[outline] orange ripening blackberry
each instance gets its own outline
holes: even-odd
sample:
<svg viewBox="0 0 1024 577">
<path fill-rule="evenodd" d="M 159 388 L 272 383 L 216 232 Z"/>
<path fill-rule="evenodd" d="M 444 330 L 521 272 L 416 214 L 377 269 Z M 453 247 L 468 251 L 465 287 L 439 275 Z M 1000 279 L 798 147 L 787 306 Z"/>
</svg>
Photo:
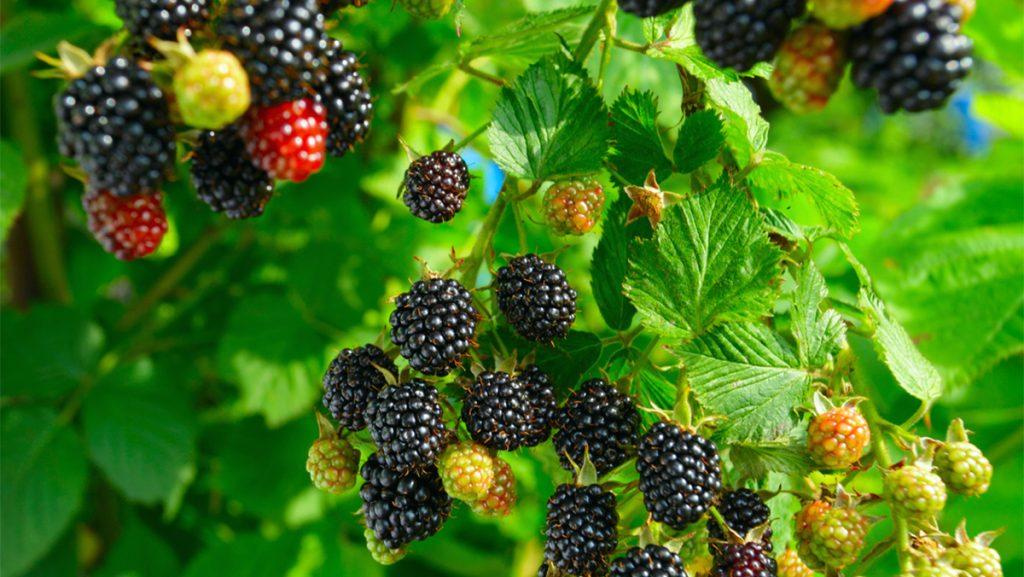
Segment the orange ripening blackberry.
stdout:
<svg viewBox="0 0 1024 577">
<path fill-rule="evenodd" d="M 818 23 L 810 22 L 795 29 L 783 43 L 776 56 L 772 74 L 768 80 L 768 85 L 774 97 L 790 110 L 802 113 L 815 111 L 824 108 L 835 91 L 844 73 L 846 62 L 841 38 L 838 33 Z"/>
<path fill-rule="evenodd" d="M 847 469 L 861 458 L 870 441 L 869 425 L 855 405 L 847 404 L 842 406 L 829 409 L 813 418 L 808 426 L 808 451 L 817 463 L 831 469 Z"/>
</svg>

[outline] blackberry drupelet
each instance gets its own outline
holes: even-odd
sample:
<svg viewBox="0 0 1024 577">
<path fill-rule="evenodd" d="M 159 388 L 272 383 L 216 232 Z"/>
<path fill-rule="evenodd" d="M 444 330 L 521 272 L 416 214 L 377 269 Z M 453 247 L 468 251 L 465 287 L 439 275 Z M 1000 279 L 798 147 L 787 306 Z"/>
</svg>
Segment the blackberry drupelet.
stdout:
<svg viewBox="0 0 1024 577">
<path fill-rule="evenodd" d="M 538 367 L 531 365 L 523 374 L 515 377 L 504 372 L 486 372 L 479 375 L 467 391 L 462 407 L 461 416 L 471 436 L 476 442 L 493 449 L 511 451 L 519 448 L 536 446 L 546 440 L 550 434 L 552 418 L 556 409 L 554 394 L 548 378 Z"/>
<path fill-rule="evenodd" d="M 572 472 L 573 464 L 580 467 L 584 461 L 584 455 L 588 454 L 599 475 L 603 475 L 623 463 L 635 452 L 640 419 L 635 405 L 630 398 L 616 389 L 603 379 L 593 379 L 582 384 L 579 390 L 572 392 L 558 414 L 558 431 L 552 439 L 563 468 Z"/>
<path fill-rule="evenodd" d="M 378 347 L 371 343 L 358 348 L 341 350 L 331 363 L 323 378 L 323 403 L 340 426 L 351 431 L 359 431 L 367 426 L 366 408 L 369 404 L 388 383 L 382 369 L 396 376 L 399 372 L 393 361 Z"/>
<path fill-rule="evenodd" d="M 216 212 L 222 212 L 232 219 L 242 219 L 260 216 L 274 191 L 274 182 L 266 172 L 254 165 L 236 128 L 231 126 L 219 131 L 205 131 L 200 135 L 199 142 L 193 153 L 191 168 L 192 181 L 200 199 Z"/>
<path fill-rule="evenodd" d="M 226 48 L 235 54 L 244 64 L 250 81 L 253 103 L 261 107 L 304 98 L 312 86 L 315 73 L 321 65 L 321 56 L 327 48 L 327 38 L 324 32 L 324 20 L 316 0 L 230 0 L 220 21 L 219 32 Z"/>
<path fill-rule="evenodd" d="M 66 90 L 56 98 L 55 111 L 59 124 L 58 137 L 61 153 L 74 158 L 88 177 L 88 186 L 94 190 L 106 190 L 118 196 L 157 192 L 173 166 L 175 158 L 175 144 L 169 109 L 164 94 L 146 70 L 128 58 L 116 57 L 103 65 L 92 68 L 83 76 L 72 81 Z"/>
<path fill-rule="evenodd" d="M 728 527 L 743 538 L 754 528 L 764 525 L 769 521 L 770 511 L 768 507 L 756 493 L 748 489 L 740 489 L 723 493 L 717 506 Z M 728 537 L 715 519 L 708 519 L 707 526 L 710 539 L 709 544 L 709 550 L 714 555 L 718 555 L 720 551 L 719 543 L 728 541 Z M 772 533 L 770 528 L 764 532 L 762 541 L 767 551 L 772 551 L 771 539 Z"/>
<path fill-rule="evenodd" d="M 643 18 L 660 15 L 668 12 L 685 4 L 688 0 L 618 0 L 619 8 L 626 12 L 630 13 Z"/>
<path fill-rule="evenodd" d="M 900 109 L 915 112 L 941 107 L 969 73 L 973 65 L 971 40 L 960 32 L 963 10 L 957 3 L 944 0 L 895 0 L 885 12 L 851 30 L 848 48 L 852 64 L 852 80 L 860 88 L 877 90 L 880 108 L 890 114 Z"/>
<path fill-rule="evenodd" d="M 639 475 L 639 489 L 643 493 L 645 506 L 654 520 L 664 523 L 675 529 L 681 530 L 701 517 L 711 506 L 721 490 L 721 475 L 719 454 L 713 443 L 701 436 L 666 422 L 660 422 L 653 425 L 640 442 L 636 464 Z"/>
<path fill-rule="evenodd" d="M 438 401 L 438 393 L 433 385 L 418 379 L 414 379 L 401 385 L 386 387 L 368 405 L 366 416 L 372 438 L 378 449 L 378 457 L 384 465 L 391 469 L 400 470 L 426 466 L 431 467 L 449 440 L 449 433 L 444 426 L 442 409 Z"/>
<path fill-rule="evenodd" d="M 759 62 L 772 60 L 788 33 L 793 21 L 805 12 L 807 0 L 695 0 L 693 9 L 696 22 L 695 29 L 696 40 L 705 55 L 721 67 L 731 67 L 738 71 L 746 71 Z"/>
<path fill-rule="evenodd" d="M 710 577 L 777 577 L 777 563 L 759 541 L 739 544 L 729 544 L 724 547 L 723 555 L 716 560 Z"/>
<path fill-rule="evenodd" d="M 565 337 L 575 319 L 577 293 L 568 283 L 562 270 L 554 264 L 545 261 L 535 254 L 527 254 L 512 259 L 498 271 L 495 282 L 497 298 L 500 310 L 519 335 L 532 341 L 548 342 Z"/>
<path fill-rule="evenodd" d="M 363 504 L 363 510 L 367 526 L 388 549 L 399 550 L 410 542 L 426 539 L 438 532 L 450 514 L 452 503 L 451 499 L 444 490 L 441 478 L 433 465 L 407 471 L 399 471 L 385 466 L 377 454 L 372 454 L 361 468 L 361 475 L 365 481 L 359 491 Z"/>
<path fill-rule="evenodd" d="M 665 547 L 656 545 L 648 545 L 644 548 L 634 547 L 626 552 L 625 556 L 615 559 L 611 566 L 611 577 L 688 577 L 680 556 Z"/>
<path fill-rule="evenodd" d="M 460 211 L 469 188 L 470 178 L 465 161 L 457 153 L 441 150 L 417 159 L 411 163 L 405 174 L 403 185 L 403 201 L 414 216 L 433 223 L 440 223 L 449 221 Z"/>
<path fill-rule="evenodd" d="M 178 30 L 183 28 L 186 36 L 191 36 L 192 31 L 205 25 L 210 16 L 208 0 L 115 0 L 115 12 L 124 23 L 126 29 L 136 38 L 143 41 L 153 38 L 168 40 L 176 39 Z"/>
<path fill-rule="evenodd" d="M 352 52 L 343 50 L 340 42 L 330 37 L 328 41 L 328 48 L 323 57 L 324 62 L 317 75 L 316 88 L 317 95 L 326 110 L 329 130 L 327 141 L 328 154 L 341 157 L 365 138 L 369 130 L 373 109 L 372 99 L 368 86 L 359 72 L 359 65 L 356 55 Z"/>
<path fill-rule="evenodd" d="M 598 485 L 577 486 L 568 484 L 558 486 L 547 504 L 545 558 L 561 571 L 576 576 L 605 575 L 608 570 L 608 557 L 614 550 L 617 544 L 617 530 L 618 516 L 615 497 L 611 492 L 605 491 Z"/>
<path fill-rule="evenodd" d="M 401 355 L 408 360 L 411 367 L 425 374 L 439 376 L 447 375 L 455 366 L 459 365 L 472 346 L 479 314 L 472 302 L 472 295 L 456 280 L 435 278 L 415 282 L 409 291 L 398 296 L 395 300 L 396 308 L 390 315 L 391 341 L 399 347 Z"/>
</svg>

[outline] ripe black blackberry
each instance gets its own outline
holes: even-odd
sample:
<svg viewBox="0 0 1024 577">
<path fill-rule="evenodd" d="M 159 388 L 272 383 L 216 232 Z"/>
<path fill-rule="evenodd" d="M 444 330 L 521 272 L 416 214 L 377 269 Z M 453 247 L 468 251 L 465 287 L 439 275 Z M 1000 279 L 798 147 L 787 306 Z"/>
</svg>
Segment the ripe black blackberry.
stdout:
<svg viewBox="0 0 1024 577">
<path fill-rule="evenodd" d="M 729 528 L 740 536 L 745 537 L 752 529 L 766 524 L 770 517 L 770 510 L 758 494 L 748 489 L 741 489 L 723 493 L 717 505 L 718 510 Z M 721 554 L 721 548 L 720 543 L 728 541 L 728 537 L 715 519 L 709 519 L 707 523 L 709 538 L 709 551 L 716 556 Z M 770 528 L 764 532 L 762 542 L 768 552 L 772 550 L 771 539 L 772 533 Z"/>
<path fill-rule="evenodd" d="M 653 425 L 640 442 L 636 464 L 639 475 L 639 489 L 643 493 L 645 506 L 654 520 L 664 523 L 677 530 L 681 530 L 701 517 L 713 503 L 721 489 L 721 475 L 719 454 L 713 443 L 701 436 L 666 422 L 660 422 Z"/>
<path fill-rule="evenodd" d="M 54 110 L 59 123 L 58 140 L 62 154 L 73 157 L 88 176 L 88 184 L 92 190 L 107 190 L 118 196 L 157 192 L 173 166 L 175 158 L 175 145 L 168 104 L 163 93 L 146 70 L 127 58 L 117 57 L 100 66 L 93 67 L 83 76 L 72 81 L 66 90 L 57 97 Z"/>
<path fill-rule="evenodd" d="M 368 4 L 370 0 L 319 0 L 320 9 L 322 14 L 326 17 L 343 8 L 346 8 L 350 6 L 358 8 Z"/>
<path fill-rule="evenodd" d="M 806 11 L 806 0 L 695 0 L 694 7 L 696 40 L 705 55 L 722 67 L 731 67 L 738 71 L 746 71 L 759 62 L 772 60 L 788 33 L 793 21 Z"/>
<path fill-rule="evenodd" d="M 619 7 L 624 11 L 643 18 L 655 16 L 666 13 L 685 4 L 688 0 L 618 0 Z"/>
<path fill-rule="evenodd" d="M 442 223 L 450 220 L 460 211 L 469 188 L 470 179 L 466 163 L 458 153 L 442 150 L 414 160 L 406 171 L 403 186 L 403 200 L 414 216 L 433 223 Z"/>
<path fill-rule="evenodd" d="M 617 530 L 618 516 L 615 497 L 611 492 L 605 491 L 598 485 L 577 486 L 568 484 L 559 485 L 547 504 L 545 558 L 561 571 L 572 575 L 589 576 L 605 575 L 608 571 L 608 557 L 617 546 Z"/>
<path fill-rule="evenodd" d="M 183 28 L 186 36 L 191 36 L 192 31 L 205 25 L 210 16 L 208 0 L 115 0 L 115 12 L 124 23 L 126 29 L 137 39 L 143 41 L 153 38 L 168 40 L 176 39 L 178 30 Z"/>
<path fill-rule="evenodd" d="M 395 300 L 396 308 L 390 316 L 392 342 L 400 348 L 400 352 L 413 368 L 425 374 L 440 376 L 446 375 L 459 364 L 472 345 L 479 314 L 472 302 L 472 298 L 468 290 L 455 280 L 435 278 L 415 282 L 409 291 L 398 296 Z"/>
<path fill-rule="evenodd" d="M 370 344 L 354 349 L 342 349 L 331 363 L 323 378 L 323 404 L 341 426 L 351 431 L 363 430 L 367 425 L 366 411 L 369 404 L 387 384 L 387 380 L 381 370 L 389 371 L 393 376 L 398 374 L 397 368 L 393 362 L 379 347 Z"/>
<path fill-rule="evenodd" d="M 625 462 L 635 450 L 640 419 L 635 405 L 629 397 L 620 392 L 603 379 L 594 379 L 584 383 L 567 398 L 558 416 L 558 431 L 552 439 L 563 468 L 572 472 L 574 465 L 581 466 L 586 452 L 600 476 Z"/>
<path fill-rule="evenodd" d="M 547 439 L 551 430 L 551 420 L 557 408 L 549 377 L 533 364 L 524 373 L 515 377 L 504 372 L 487 372 L 480 374 L 468 390 L 461 411 L 462 419 L 474 441 L 492 449 L 510 451 L 523 447 L 530 447 L 538 445 Z"/>
<path fill-rule="evenodd" d="M 611 577 L 687 577 L 682 560 L 679 555 L 662 546 L 648 544 L 645 548 L 635 547 L 626 552 L 625 556 L 615 559 L 611 566 Z"/>
<path fill-rule="evenodd" d="M 316 0 L 230 0 L 220 21 L 219 33 L 228 50 L 234 53 L 244 65 L 250 81 L 253 105 L 265 106 L 304 98 L 312 87 L 315 75 L 321 64 L 321 56 L 327 50 L 327 38 L 324 32 L 324 20 Z"/>
<path fill-rule="evenodd" d="M 321 68 L 317 73 L 316 88 L 317 97 L 326 110 L 329 129 L 327 141 L 327 149 L 330 154 L 340 157 L 352 149 L 355 144 L 363 141 L 369 130 L 373 109 L 371 94 L 365 81 L 359 72 L 359 63 L 354 52 L 344 51 L 340 42 L 329 37 Z"/>
<path fill-rule="evenodd" d="M 198 144 L 192 154 L 191 175 L 193 184 L 200 199 L 216 212 L 222 212 L 232 219 L 240 219 L 260 216 L 274 191 L 274 181 L 266 172 L 256 166 L 246 150 L 245 143 L 234 127 L 230 126 L 219 131 L 205 131 L 200 135 Z"/>
<path fill-rule="evenodd" d="M 366 410 L 366 418 L 372 438 L 378 449 L 378 457 L 386 467 L 397 470 L 404 470 L 425 466 L 431 466 L 449 441 L 449 433 L 444 426 L 442 409 L 438 401 L 438 393 L 435 387 L 425 381 L 414 379 L 403 384 L 384 388 L 369 404 Z"/>
<path fill-rule="evenodd" d="M 452 501 L 444 489 L 440 475 L 434 465 L 407 471 L 401 471 L 389 468 L 382 462 L 378 454 L 372 454 L 361 468 L 361 475 L 365 481 L 359 490 L 367 527 L 391 550 L 397 550 L 411 542 L 428 538 L 438 532 L 450 514 Z"/>
<path fill-rule="evenodd" d="M 759 541 L 739 544 L 731 544 L 725 545 L 723 554 L 715 560 L 715 564 L 711 574 L 712 577 L 777 577 L 777 563 Z"/>
<path fill-rule="evenodd" d="M 884 112 L 891 113 L 901 109 L 914 112 L 941 107 L 973 68 L 972 41 L 960 32 L 964 9 L 957 3 L 946 0 L 894 0 L 891 6 L 882 14 L 853 29 L 849 38 L 849 52 L 852 63 L 852 78 L 857 87 L 877 90 L 880 106 Z"/>
<path fill-rule="evenodd" d="M 577 293 L 567 282 L 564 272 L 557 266 L 545 261 L 534 253 L 513 258 L 497 272 L 495 283 L 499 308 L 518 334 L 527 339 L 540 342 L 548 342 L 565 337 L 575 319 Z"/>
</svg>

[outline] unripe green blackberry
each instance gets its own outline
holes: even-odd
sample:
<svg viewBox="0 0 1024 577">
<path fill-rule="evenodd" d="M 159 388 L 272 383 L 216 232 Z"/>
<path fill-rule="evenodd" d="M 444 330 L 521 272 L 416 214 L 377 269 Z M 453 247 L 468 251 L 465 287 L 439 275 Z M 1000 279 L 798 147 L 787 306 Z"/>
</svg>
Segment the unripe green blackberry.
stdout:
<svg viewBox="0 0 1024 577">
<path fill-rule="evenodd" d="M 310 447 L 306 464 L 306 468 L 315 487 L 332 494 L 341 494 L 355 485 L 360 453 L 347 440 L 335 437 L 317 439 Z"/>
<path fill-rule="evenodd" d="M 466 441 L 451 445 L 442 453 L 438 462 L 438 469 L 446 490 L 452 497 L 471 503 L 483 498 L 491 488 L 495 477 L 495 468 L 494 457 L 486 447 L 472 442 Z"/>
<path fill-rule="evenodd" d="M 797 514 L 794 519 L 796 543 L 799 555 L 809 566 L 820 569 L 824 563 L 815 556 L 810 546 L 814 536 L 814 526 L 831 510 L 831 506 L 827 501 L 815 500 L 805 505 Z"/>
<path fill-rule="evenodd" d="M 579 179 L 556 182 L 545 193 L 543 203 L 547 222 L 555 233 L 565 235 L 583 235 L 592 229 L 600 219 L 605 201 L 604 191 L 600 183 L 592 178 Z"/>
<path fill-rule="evenodd" d="M 898 469 L 891 470 L 886 473 L 884 480 L 884 492 L 892 507 L 901 514 L 909 518 L 917 520 L 927 520 L 943 510 L 946 500 L 946 489 L 940 477 L 921 464 L 908 464 Z"/>
<path fill-rule="evenodd" d="M 900 577 L 963 577 L 962 572 L 945 563 L 925 563 L 915 567 L 908 572 L 900 575 Z"/>
<path fill-rule="evenodd" d="M 979 448 L 968 442 L 955 442 L 942 445 L 935 454 L 934 464 L 938 473 L 948 488 L 954 492 L 970 496 L 976 496 L 984 493 L 988 490 L 993 472 L 992 465 Z"/>
<path fill-rule="evenodd" d="M 367 548 L 372 558 L 379 564 L 387 566 L 398 562 L 407 555 L 407 549 L 404 547 L 397 549 L 390 549 L 379 539 L 376 536 L 371 529 L 365 527 L 364 532 Z"/>
<path fill-rule="evenodd" d="M 449 435 L 443 421 L 443 412 L 438 400 L 438 392 L 433 385 L 417 378 L 400 385 L 386 387 L 369 403 L 366 414 L 372 439 L 378 448 L 377 458 L 389 469 L 402 470 L 431 466 L 448 443 Z"/>
<path fill-rule="evenodd" d="M 799 113 L 805 113 L 823 109 L 836 90 L 845 72 L 846 62 L 841 35 L 817 22 L 811 21 L 794 30 L 782 44 L 776 56 L 772 74 L 768 80 L 768 85 L 774 97 L 787 108 Z"/>
<path fill-rule="evenodd" d="M 682 561 L 680 556 L 665 547 L 651 544 L 643 548 L 635 547 L 628 550 L 625 555 L 614 560 L 611 566 L 611 577 L 687 577 Z"/>
<path fill-rule="evenodd" d="M 821 561 L 825 566 L 835 569 L 842 569 L 857 560 L 863 547 L 868 528 L 868 520 L 853 508 L 845 507 L 833 507 L 813 523 L 809 546 L 816 559 Z"/>
<path fill-rule="evenodd" d="M 561 571 L 573 575 L 605 575 L 608 570 L 608 557 L 616 549 L 618 515 L 615 496 L 598 485 L 579 486 L 563 484 L 558 486 L 547 504 L 545 558 Z"/>
<path fill-rule="evenodd" d="M 967 541 L 945 550 L 941 559 L 952 567 L 965 573 L 965 577 L 1003 577 L 1003 573 L 1000 555 L 996 550 L 985 544 L 973 541 Z"/>
<path fill-rule="evenodd" d="M 238 59 L 230 52 L 210 49 L 201 51 L 175 72 L 173 84 L 179 111 L 185 123 L 198 128 L 221 129 L 239 118 L 248 110 L 250 102 L 250 89 L 247 74 Z"/>
<path fill-rule="evenodd" d="M 487 493 L 481 498 L 472 504 L 473 512 L 488 517 L 503 517 L 509 514 L 516 502 L 517 497 L 516 484 L 516 479 L 512 470 L 508 463 L 495 456 L 494 461 L 495 470 L 494 479 Z"/>
</svg>

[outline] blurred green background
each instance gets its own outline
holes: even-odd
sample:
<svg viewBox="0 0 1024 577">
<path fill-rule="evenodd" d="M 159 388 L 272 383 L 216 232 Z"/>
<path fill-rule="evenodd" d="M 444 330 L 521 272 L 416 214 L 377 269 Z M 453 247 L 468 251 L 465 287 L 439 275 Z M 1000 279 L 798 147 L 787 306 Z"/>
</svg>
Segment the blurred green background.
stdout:
<svg viewBox="0 0 1024 577">
<path fill-rule="evenodd" d="M 35 51 L 51 52 L 61 38 L 91 49 L 120 26 L 109 0 L 27 0 L 1 2 L 0 69 L 2 76 L 0 223 L 3 233 L 1 575 L 204 576 L 534 575 L 542 553 L 543 502 L 564 477 L 549 447 L 511 455 L 522 499 L 513 517 L 483 522 L 461 506 L 439 535 L 415 546 L 406 561 L 386 569 L 373 564 L 363 546 L 356 492 L 337 499 L 314 491 L 304 469 L 322 372 L 338 349 L 375 340 L 386 322 L 390 299 L 421 271 L 416 257 L 441 270 L 450 266 L 449 252 L 467 253 L 500 177 L 481 137 L 474 142 L 475 180 L 465 209 L 453 223 L 433 225 L 414 219 L 394 196 L 407 161 L 396 136 L 423 152 L 459 139 L 487 122 L 498 89 L 449 66 L 467 45 L 530 12 L 576 4 L 559 0 L 468 0 L 459 35 L 453 22 L 416 23 L 386 0 L 336 18 L 333 33 L 361 56 L 375 94 L 377 110 L 370 141 L 301 185 L 282 186 L 261 220 L 231 223 L 208 211 L 191 190 L 185 168 L 165 190 L 171 229 L 156 256 L 126 265 L 103 252 L 84 226 L 80 184 L 63 173 L 54 142 L 53 96 L 61 84 L 33 77 Z M 772 126 L 769 145 L 797 162 L 829 170 L 857 194 L 863 230 L 851 245 L 880 282 L 881 293 L 946 379 L 948 392 L 932 415 L 930 435 L 941 436 L 950 418 L 961 415 L 997 468 L 991 491 L 981 499 L 952 498 L 943 521 L 948 530 L 966 515 L 970 532 L 1006 527 L 997 543 L 1008 576 L 1024 576 L 1024 363 L 1024 81 L 1024 4 L 1016 0 L 986 0 L 967 28 L 977 45 L 978 65 L 970 81 L 945 110 L 914 116 L 882 117 L 869 96 L 845 84 L 825 112 L 800 118 L 776 108 L 761 85 L 752 85 Z M 559 261 L 581 293 L 580 327 L 608 336 L 589 291 L 589 257 L 599 233 L 570 240 L 548 236 L 536 206 L 525 206 L 523 232 L 506 217 L 495 240 L 498 252 L 517 252 L 520 231 L 534 251 L 568 248 Z M 658 94 L 666 127 L 678 124 L 679 83 L 673 65 L 616 50 L 601 88 L 610 103 L 626 85 Z M 889 418 L 898 422 L 914 411 L 865 341 L 850 337 L 862 360 L 858 370 Z M 493 53 L 473 64 L 509 80 L 539 56 L 556 48 L 557 37 L 547 32 L 524 50 Z M 834 244 L 822 242 L 815 255 L 839 301 L 856 293 L 857 281 Z M 620 14 L 620 35 L 641 41 L 641 23 Z M 558 31 L 571 43 L 588 20 L 582 12 Z M 800 221 L 815 222 L 812 208 L 780 203 Z M 872 575 L 896 574 L 891 558 L 873 566 Z M 872 535 L 885 535 L 884 521 Z"/>
</svg>

